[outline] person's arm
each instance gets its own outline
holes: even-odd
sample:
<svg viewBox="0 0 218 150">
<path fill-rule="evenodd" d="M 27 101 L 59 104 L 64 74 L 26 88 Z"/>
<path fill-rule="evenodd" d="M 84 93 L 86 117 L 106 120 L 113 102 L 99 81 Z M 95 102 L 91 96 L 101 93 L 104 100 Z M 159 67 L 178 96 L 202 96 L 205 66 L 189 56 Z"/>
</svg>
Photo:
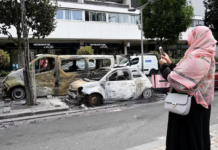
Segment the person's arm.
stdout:
<svg viewBox="0 0 218 150">
<path fill-rule="evenodd" d="M 171 70 L 170 66 L 166 63 L 165 63 L 161 66 L 160 71 L 161 73 L 163 78 L 164 78 L 166 81 L 169 74 L 170 74 L 172 70 Z"/>
<path fill-rule="evenodd" d="M 169 66 L 172 71 L 176 66 L 177 65 L 173 63 L 172 62 Z"/>
</svg>

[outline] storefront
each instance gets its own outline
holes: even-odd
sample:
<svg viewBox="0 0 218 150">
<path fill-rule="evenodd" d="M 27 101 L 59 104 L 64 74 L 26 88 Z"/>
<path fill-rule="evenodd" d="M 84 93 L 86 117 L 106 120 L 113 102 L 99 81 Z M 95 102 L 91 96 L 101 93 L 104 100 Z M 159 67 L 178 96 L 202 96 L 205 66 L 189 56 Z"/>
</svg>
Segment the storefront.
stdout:
<svg viewBox="0 0 218 150">
<path fill-rule="evenodd" d="M 167 46 L 167 50 L 166 51 L 170 57 L 178 59 L 176 58 L 182 58 L 184 55 L 189 46 L 186 44 L 176 44 L 178 45 L 173 45 Z"/>
<path fill-rule="evenodd" d="M 94 54 L 97 55 L 112 55 L 116 53 L 117 54 L 123 54 L 124 52 L 124 46 L 123 44 L 115 43 L 99 43 L 101 44 L 97 43 L 98 44 L 94 43 L 85 43 L 84 46 L 91 46 L 92 48 L 93 50 L 94 48 Z"/>
<path fill-rule="evenodd" d="M 74 44 L 68 43 L 30 43 L 29 47 L 31 52 L 34 52 L 34 55 L 41 54 L 46 54 L 63 55 L 75 55 L 77 51 L 79 48 L 79 43 L 72 43 Z M 17 46 L 12 43 L 6 43 L 5 46 L 4 50 L 5 50 L 10 54 L 10 58 L 11 60 L 10 64 L 7 69 L 8 71 L 13 70 L 17 68 L 18 66 L 18 50 Z"/>
</svg>

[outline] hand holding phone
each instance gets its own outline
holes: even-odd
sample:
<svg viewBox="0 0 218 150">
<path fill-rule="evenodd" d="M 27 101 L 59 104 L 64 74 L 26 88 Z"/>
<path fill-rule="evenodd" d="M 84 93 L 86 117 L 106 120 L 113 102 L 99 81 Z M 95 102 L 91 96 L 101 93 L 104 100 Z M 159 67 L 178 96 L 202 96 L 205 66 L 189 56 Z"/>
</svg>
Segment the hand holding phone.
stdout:
<svg viewBox="0 0 218 150">
<path fill-rule="evenodd" d="M 162 47 L 159 47 L 160 54 L 163 56 L 165 56 L 164 52 Z"/>
</svg>

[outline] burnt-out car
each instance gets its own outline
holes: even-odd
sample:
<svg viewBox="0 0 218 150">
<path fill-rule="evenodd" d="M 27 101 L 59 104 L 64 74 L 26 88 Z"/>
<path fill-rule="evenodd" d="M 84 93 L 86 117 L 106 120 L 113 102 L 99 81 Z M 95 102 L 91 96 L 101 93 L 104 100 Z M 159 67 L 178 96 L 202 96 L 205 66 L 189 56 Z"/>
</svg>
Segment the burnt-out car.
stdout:
<svg viewBox="0 0 218 150">
<path fill-rule="evenodd" d="M 40 55 L 30 63 L 30 68 L 34 68 L 35 74 L 36 93 L 38 97 L 42 96 L 53 95 L 66 95 L 70 84 L 72 82 L 87 76 L 89 72 L 100 68 L 105 67 L 114 68 L 114 57 L 105 55 L 52 55 L 46 54 L 44 55 Z M 21 99 L 25 98 L 25 92 L 23 76 L 23 68 L 13 71 L 5 78 L 3 83 L 2 94 L 3 99 L 7 97 L 10 97 L 14 99 Z"/>
<path fill-rule="evenodd" d="M 151 89 L 152 85 L 150 81 L 138 68 L 124 67 L 122 68 L 102 68 L 96 71 L 91 72 L 87 77 L 74 82 L 70 84 L 69 88 L 68 95 L 70 99 L 75 101 L 79 104 L 84 103 L 90 106 L 96 106 L 101 104 L 105 101 L 128 100 L 133 100 L 138 98 L 143 95 L 146 99 L 150 98 L 152 96 L 152 92 Z"/>
</svg>

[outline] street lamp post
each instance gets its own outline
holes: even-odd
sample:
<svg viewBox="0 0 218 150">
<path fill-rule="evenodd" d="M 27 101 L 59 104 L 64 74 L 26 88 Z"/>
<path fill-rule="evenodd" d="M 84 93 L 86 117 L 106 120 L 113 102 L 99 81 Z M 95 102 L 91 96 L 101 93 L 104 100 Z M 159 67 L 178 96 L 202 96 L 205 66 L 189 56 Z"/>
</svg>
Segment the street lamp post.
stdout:
<svg viewBox="0 0 218 150">
<path fill-rule="evenodd" d="M 135 8 L 129 8 L 128 11 L 133 12 L 137 10 L 137 9 L 140 10 L 141 23 L 140 27 L 141 33 L 141 64 L 142 68 L 141 69 L 144 74 L 144 56 L 143 58 L 144 54 L 144 47 L 143 38 L 144 34 L 143 29 L 143 10 L 146 6 L 151 5 L 158 1 L 159 0 L 147 0 L 149 1 L 145 4 L 139 7 Z"/>
</svg>

